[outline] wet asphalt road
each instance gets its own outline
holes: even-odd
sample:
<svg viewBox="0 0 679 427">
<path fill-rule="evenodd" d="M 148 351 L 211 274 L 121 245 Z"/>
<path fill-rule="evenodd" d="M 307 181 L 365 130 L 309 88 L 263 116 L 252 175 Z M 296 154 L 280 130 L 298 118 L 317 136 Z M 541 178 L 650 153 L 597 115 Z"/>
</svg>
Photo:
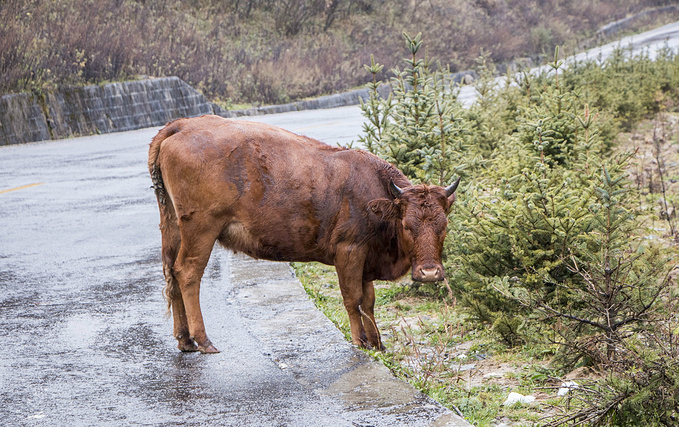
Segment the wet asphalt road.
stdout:
<svg viewBox="0 0 679 427">
<path fill-rule="evenodd" d="M 157 208 L 146 166 L 148 144 L 157 128 L 129 132 L 0 148 L 0 334 L 5 337 L 4 351 L 0 357 L 0 425 L 258 425 L 265 426 L 438 425 L 463 425 L 447 410 L 395 378 L 382 365 L 369 360 L 347 342 L 338 330 L 314 308 L 286 263 L 258 262 L 215 249 L 202 283 L 201 298 L 208 334 L 222 353 L 217 355 L 183 354 L 177 350 L 161 289 L 163 285 Z M 329 131 L 339 139 L 359 132 L 361 120 L 355 107 L 315 113 L 327 117 L 310 122 L 306 112 L 287 115 L 287 128 L 321 138 Z"/>
</svg>

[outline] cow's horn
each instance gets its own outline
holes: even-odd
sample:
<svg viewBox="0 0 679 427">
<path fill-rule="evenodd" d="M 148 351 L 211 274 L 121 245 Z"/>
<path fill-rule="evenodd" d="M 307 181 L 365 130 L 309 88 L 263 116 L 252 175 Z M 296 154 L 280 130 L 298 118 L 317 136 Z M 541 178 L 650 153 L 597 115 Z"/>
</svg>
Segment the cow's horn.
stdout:
<svg viewBox="0 0 679 427">
<path fill-rule="evenodd" d="M 389 189 L 391 194 L 396 198 L 402 196 L 403 192 L 404 191 L 400 188 L 391 180 L 390 183 Z"/>
<path fill-rule="evenodd" d="M 456 190 L 459 184 L 461 178 L 459 177 L 454 183 L 449 186 L 445 188 L 445 191 L 446 197 L 450 197 Z"/>
</svg>

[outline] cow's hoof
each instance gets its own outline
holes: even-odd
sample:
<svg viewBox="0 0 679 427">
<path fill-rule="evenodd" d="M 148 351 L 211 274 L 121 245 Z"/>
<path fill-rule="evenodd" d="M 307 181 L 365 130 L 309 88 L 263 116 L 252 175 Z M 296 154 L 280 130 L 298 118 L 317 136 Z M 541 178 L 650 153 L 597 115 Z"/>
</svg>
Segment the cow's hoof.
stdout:
<svg viewBox="0 0 679 427">
<path fill-rule="evenodd" d="M 191 340 L 190 342 L 179 342 L 177 348 L 183 352 L 195 352 L 199 350 L 198 346 L 195 342 Z"/>
<path fill-rule="evenodd" d="M 386 351 L 386 348 L 381 342 L 377 344 L 373 344 L 367 341 L 362 341 L 358 344 L 354 344 L 356 347 L 365 349 L 369 350 L 382 351 L 380 352 Z"/>
<path fill-rule="evenodd" d="M 178 346 L 177 347 L 180 351 L 185 352 L 194 352 L 198 351 L 198 346 L 195 341 L 191 338 L 183 335 L 177 335 L 176 338 L 178 342 Z"/>
<path fill-rule="evenodd" d="M 368 344 L 366 347 L 367 349 L 377 351 L 383 352 L 387 349 L 386 348 L 382 343 L 377 343 L 379 344 Z"/>
<path fill-rule="evenodd" d="M 199 345 L 197 349 L 203 354 L 213 354 L 220 353 L 220 351 L 214 347 L 211 342 L 208 339 L 205 345 Z"/>
</svg>

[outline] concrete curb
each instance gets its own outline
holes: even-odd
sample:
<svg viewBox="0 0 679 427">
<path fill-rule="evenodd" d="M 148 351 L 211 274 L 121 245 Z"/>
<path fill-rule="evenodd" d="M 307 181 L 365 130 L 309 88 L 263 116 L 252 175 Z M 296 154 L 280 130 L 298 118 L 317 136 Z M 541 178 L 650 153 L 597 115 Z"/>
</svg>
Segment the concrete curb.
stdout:
<svg viewBox="0 0 679 427">
<path fill-rule="evenodd" d="M 320 312 L 309 298 L 288 264 L 256 260 L 243 255 L 228 254 L 227 260 L 232 289 L 229 301 L 237 306 L 248 327 L 248 331 L 262 343 L 262 350 L 283 369 L 294 377 L 296 381 L 333 406 L 332 411 L 336 411 L 350 425 L 391 426 L 395 425 L 468 427 L 472 425 L 451 411 L 403 381 L 398 379 L 381 363 L 373 360 L 351 345 L 328 318 Z"/>
</svg>

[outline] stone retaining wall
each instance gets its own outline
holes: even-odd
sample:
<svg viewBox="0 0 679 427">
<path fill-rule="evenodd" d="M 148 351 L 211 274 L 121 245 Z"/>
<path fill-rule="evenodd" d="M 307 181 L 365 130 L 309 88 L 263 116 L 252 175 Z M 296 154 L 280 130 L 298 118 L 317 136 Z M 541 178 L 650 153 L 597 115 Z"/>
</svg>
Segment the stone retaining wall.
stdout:
<svg viewBox="0 0 679 427">
<path fill-rule="evenodd" d="M 163 125 L 169 121 L 178 118 L 225 112 L 220 108 L 212 104 L 201 94 L 178 77 L 161 78 L 81 87 L 68 87 L 42 95 L 22 93 L 0 97 L 0 145 L 5 145 L 102 133 L 116 132 Z"/>
<path fill-rule="evenodd" d="M 16 144 L 18 143 L 51 139 L 47 124 L 46 119 L 40 104 L 36 102 L 35 96 L 24 93 L 7 95 L 0 97 L 0 145 Z"/>
<path fill-rule="evenodd" d="M 209 102 L 205 97 L 178 77 L 171 77 L 80 87 L 68 87 L 42 95 L 24 93 L 0 96 L 0 145 L 5 145 L 96 134 L 124 131 L 163 125 L 176 118 L 197 116 L 205 114 L 215 114 L 225 117 L 238 117 L 355 105 L 369 97 L 368 89 L 361 89 L 287 104 L 229 111 Z M 379 90 L 382 96 L 388 96 L 390 89 L 389 85 L 382 85 Z"/>
</svg>

